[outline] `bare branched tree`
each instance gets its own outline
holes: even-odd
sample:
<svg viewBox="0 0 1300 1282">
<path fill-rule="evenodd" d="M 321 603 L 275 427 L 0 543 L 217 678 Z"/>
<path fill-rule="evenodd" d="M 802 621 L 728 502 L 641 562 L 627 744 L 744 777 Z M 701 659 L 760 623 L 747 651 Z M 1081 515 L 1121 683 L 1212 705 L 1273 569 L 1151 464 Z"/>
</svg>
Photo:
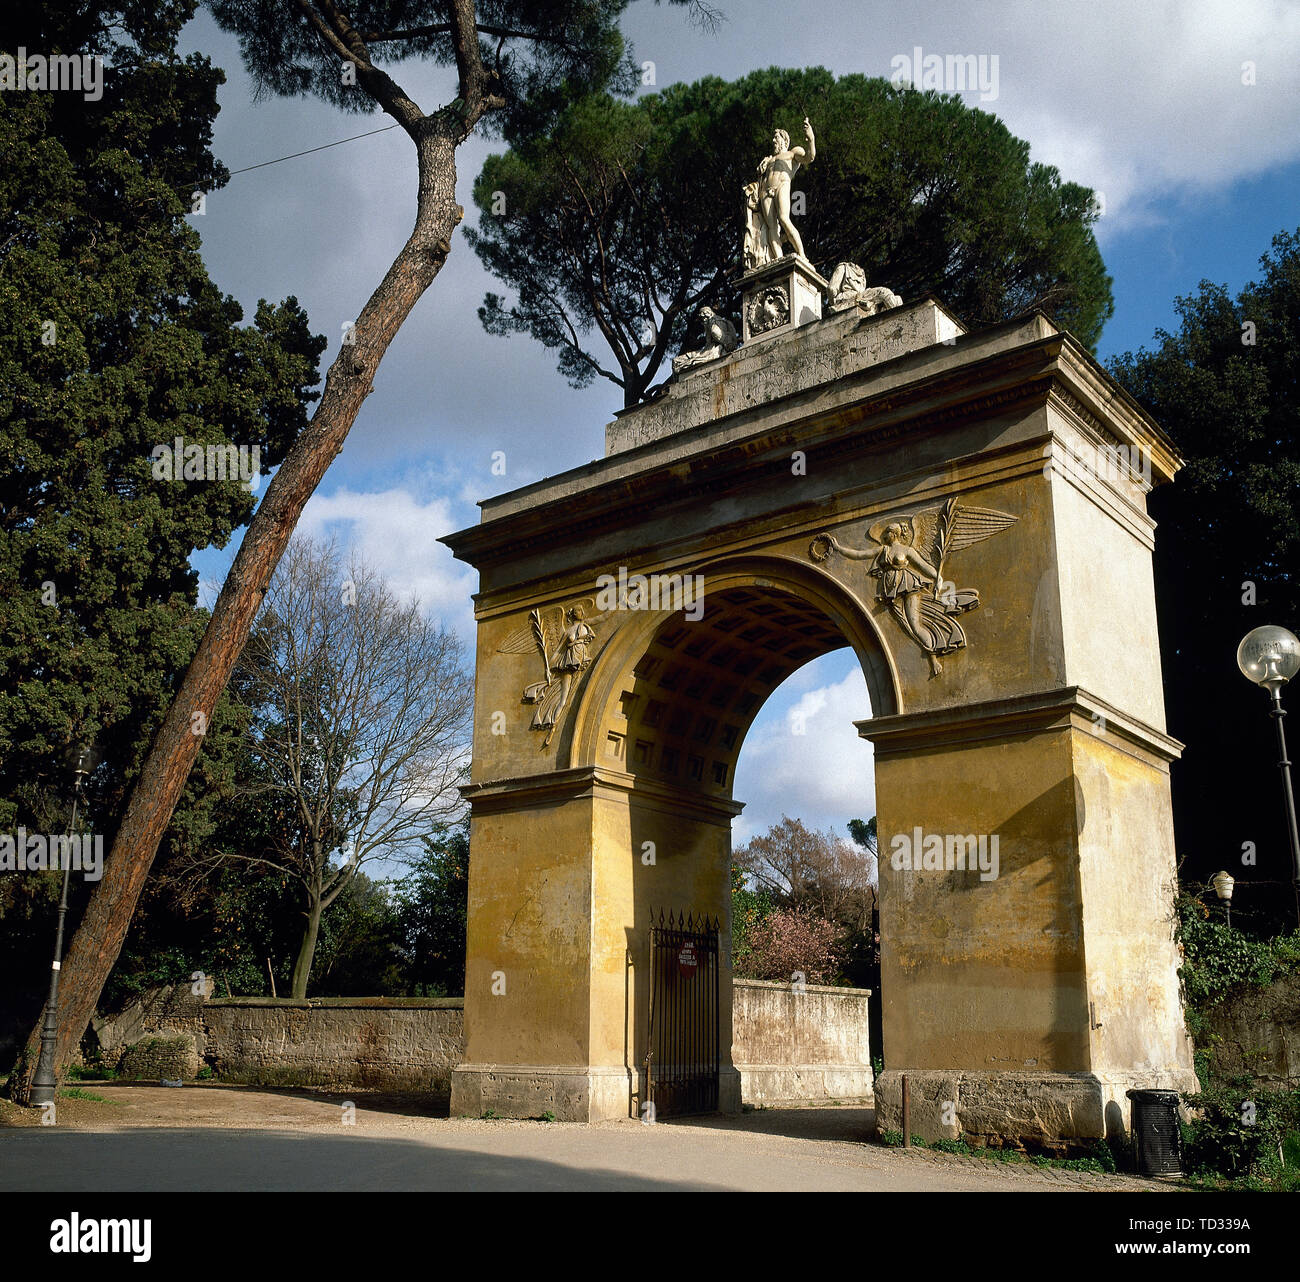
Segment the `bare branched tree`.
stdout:
<svg viewBox="0 0 1300 1282">
<path fill-rule="evenodd" d="M 819 916 L 860 931 L 870 928 L 877 876 L 876 856 L 873 850 L 830 834 L 810 830 L 799 820 L 785 816 L 765 834 L 754 838 L 733 852 L 733 862 L 760 886 L 772 891 L 784 906 L 796 909 L 812 908 Z"/>
<path fill-rule="evenodd" d="M 457 637 L 424 618 L 416 601 L 401 603 L 381 576 L 355 554 L 345 560 L 335 545 L 294 538 L 272 581 L 262 613 L 240 662 L 239 688 L 249 702 L 253 780 L 242 787 L 245 795 L 274 799 L 287 820 L 260 854 L 210 852 L 191 861 L 190 874 L 209 872 L 226 860 L 242 858 L 295 880 L 302 892 L 304 931 L 293 974 L 292 997 L 304 999 L 323 914 L 367 863 L 405 864 L 434 826 L 456 819 L 463 807 L 457 789 L 467 763 L 473 686 Z"/>
</svg>

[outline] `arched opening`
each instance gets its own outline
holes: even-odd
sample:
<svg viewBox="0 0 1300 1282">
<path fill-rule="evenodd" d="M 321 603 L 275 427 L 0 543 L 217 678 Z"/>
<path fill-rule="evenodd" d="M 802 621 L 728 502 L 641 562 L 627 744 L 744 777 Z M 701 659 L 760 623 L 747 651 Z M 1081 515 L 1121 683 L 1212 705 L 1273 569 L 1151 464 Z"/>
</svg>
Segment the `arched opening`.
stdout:
<svg viewBox="0 0 1300 1282">
<path fill-rule="evenodd" d="M 606 753 L 624 759 L 629 772 L 700 787 L 705 792 L 731 797 L 737 759 L 751 724 L 772 693 L 800 667 L 849 643 L 823 612 L 795 595 L 770 588 L 736 587 L 708 597 L 703 617 L 692 623 L 680 612 L 661 624 L 634 670 L 631 686 L 620 694 L 620 712 L 627 725 L 623 735 L 613 728 L 607 734 Z"/>
<path fill-rule="evenodd" d="M 838 596 L 838 589 L 797 566 L 725 567 L 707 577 L 703 612 L 680 610 L 626 623 L 591 672 L 571 747 L 575 764 L 589 764 L 617 787 L 623 800 L 596 822 L 599 839 L 628 853 L 611 867 L 600 860 L 592 891 L 597 912 L 622 917 L 626 962 L 622 983 L 625 1064 L 646 1089 L 647 1056 L 652 1039 L 651 990 L 659 985 L 651 958 L 653 923 L 685 917 L 716 924 L 719 931 L 721 1056 L 722 1071 L 735 1073 L 731 1062 L 731 825 L 747 798 L 734 795 L 740 753 L 761 710 L 791 676 L 823 656 L 847 650 L 859 664 L 868 697 L 838 710 L 846 726 L 897 705 L 893 675 L 870 622 Z M 859 740 L 860 756 L 844 766 L 870 778 L 871 749 Z"/>
<path fill-rule="evenodd" d="M 747 730 L 770 695 L 795 671 L 824 654 L 851 646 L 864 673 L 873 715 L 888 715 L 901 711 L 896 674 L 871 620 L 835 581 L 808 566 L 774 558 L 715 563 L 704 568 L 705 593 L 699 619 L 688 618 L 686 610 L 647 613 L 639 623 L 623 625 L 589 674 L 565 765 L 621 766 L 634 775 L 699 786 L 709 795 L 730 799 L 736 761 Z"/>
<path fill-rule="evenodd" d="M 860 735 L 856 722 L 870 717 L 870 699 L 863 674 L 852 652 L 845 647 L 809 661 L 772 693 L 752 723 L 736 768 L 734 794 L 746 807 L 732 822 L 733 977 L 754 989 L 747 999 L 756 1010 L 765 1010 L 773 998 L 751 982 L 794 984 L 797 972 L 810 985 L 834 985 L 839 995 L 806 1003 L 810 1029 L 823 1039 L 811 1045 L 805 1035 L 790 1053 L 801 1063 L 880 1064 L 883 1042 L 878 839 L 873 745 Z M 772 1085 L 770 1093 L 746 1082 L 750 1097 L 763 1100 L 813 1100 L 828 1074 L 817 1069 Z M 841 1072 L 830 1097 L 863 1099 L 873 1090 L 867 1074 Z M 747 1038 L 744 1011 L 736 1010 L 735 1056 L 760 1057 L 764 1051 L 759 1037 Z M 854 1018 L 834 1018 L 840 1010 Z"/>
</svg>

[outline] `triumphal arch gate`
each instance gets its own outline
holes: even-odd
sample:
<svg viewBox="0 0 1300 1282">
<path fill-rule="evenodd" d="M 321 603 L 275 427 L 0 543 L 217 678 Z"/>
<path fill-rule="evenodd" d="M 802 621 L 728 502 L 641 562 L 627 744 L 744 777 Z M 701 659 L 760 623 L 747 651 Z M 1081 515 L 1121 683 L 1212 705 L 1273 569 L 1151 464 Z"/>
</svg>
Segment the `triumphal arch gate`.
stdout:
<svg viewBox="0 0 1300 1282">
<path fill-rule="evenodd" d="M 880 863 L 884 1075 L 875 1084 L 880 1126 L 899 1128 L 902 1075 L 909 1079 L 913 1132 L 1065 1139 L 1098 1136 L 1127 1123 L 1129 1087 L 1196 1087 L 1179 997 L 1172 903 L 1176 875 L 1168 771 L 1181 746 L 1165 733 L 1146 493 L 1171 479 L 1179 462 L 1165 435 L 1074 340 L 1038 313 L 970 333 L 935 297 L 904 303 L 845 263 L 826 280 L 761 219 L 761 206 L 746 228 L 741 329 L 705 310 L 702 347 L 682 357 L 659 399 L 621 413 L 606 429 L 606 457 L 483 503 L 481 523 L 445 541 L 479 572 L 468 941 L 465 1062 L 453 1073 L 453 1113 L 590 1120 L 641 1115 L 646 1095 L 652 914 L 718 919 L 718 1108 L 739 1108 L 739 1078 L 730 1061 L 730 822 L 743 806 L 731 788 L 746 733 L 769 694 L 804 663 L 849 646 L 865 674 L 871 707 L 842 709 L 874 747 Z"/>
</svg>

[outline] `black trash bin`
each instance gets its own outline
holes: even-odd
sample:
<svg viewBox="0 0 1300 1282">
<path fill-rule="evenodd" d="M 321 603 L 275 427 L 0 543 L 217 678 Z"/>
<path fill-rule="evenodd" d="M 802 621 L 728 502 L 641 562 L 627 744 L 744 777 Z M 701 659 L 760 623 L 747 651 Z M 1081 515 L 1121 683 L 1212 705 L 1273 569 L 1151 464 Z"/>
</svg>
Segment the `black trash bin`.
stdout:
<svg viewBox="0 0 1300 1282">
<path fill-rule="evenodd" d="M 1179 1096 L 1174 1090 L 1127 1090 L 1127 1097 L 1132 1103 L 1132 1132 L 1138 1169 L 1143 1174 L 1153 1176 L 1181 1174 L 1181 1133 L 1178 1114 Z"/>
</svg>

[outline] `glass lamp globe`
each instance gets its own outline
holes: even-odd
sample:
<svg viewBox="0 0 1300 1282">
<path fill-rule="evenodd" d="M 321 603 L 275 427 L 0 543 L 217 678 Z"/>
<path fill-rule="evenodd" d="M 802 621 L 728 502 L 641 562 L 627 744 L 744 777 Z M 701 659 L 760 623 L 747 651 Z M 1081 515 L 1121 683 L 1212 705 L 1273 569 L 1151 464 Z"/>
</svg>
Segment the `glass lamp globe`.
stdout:
<svg viewBox="0 0 1300 1282">
<path fill-rule="evenodd" d="M 63 759 L 74 779 L 78 784 L 94 771 L 101 762 L 103 755 L 97 744 L 92 741 L 76 740 L 64 750 Z"/>
<path fill-rule="evenodd" d="M 1276 696 L 1281 687 L 1300 671 L 1300 639 L 1286 629 L 1277 625 L 1265 625 L 1251 631 L 1240 643 L 1237 654 L 1237 662 L 1242 673 L 1254 683 L 1269 688 Z"/>
<path fill-rule="evenodd" d="M 1236 880 L 1226 871 L 1220 871 L 1210 880 L 1217 896 L 1221 900 L 1231 900 Z"/>
</svg>

